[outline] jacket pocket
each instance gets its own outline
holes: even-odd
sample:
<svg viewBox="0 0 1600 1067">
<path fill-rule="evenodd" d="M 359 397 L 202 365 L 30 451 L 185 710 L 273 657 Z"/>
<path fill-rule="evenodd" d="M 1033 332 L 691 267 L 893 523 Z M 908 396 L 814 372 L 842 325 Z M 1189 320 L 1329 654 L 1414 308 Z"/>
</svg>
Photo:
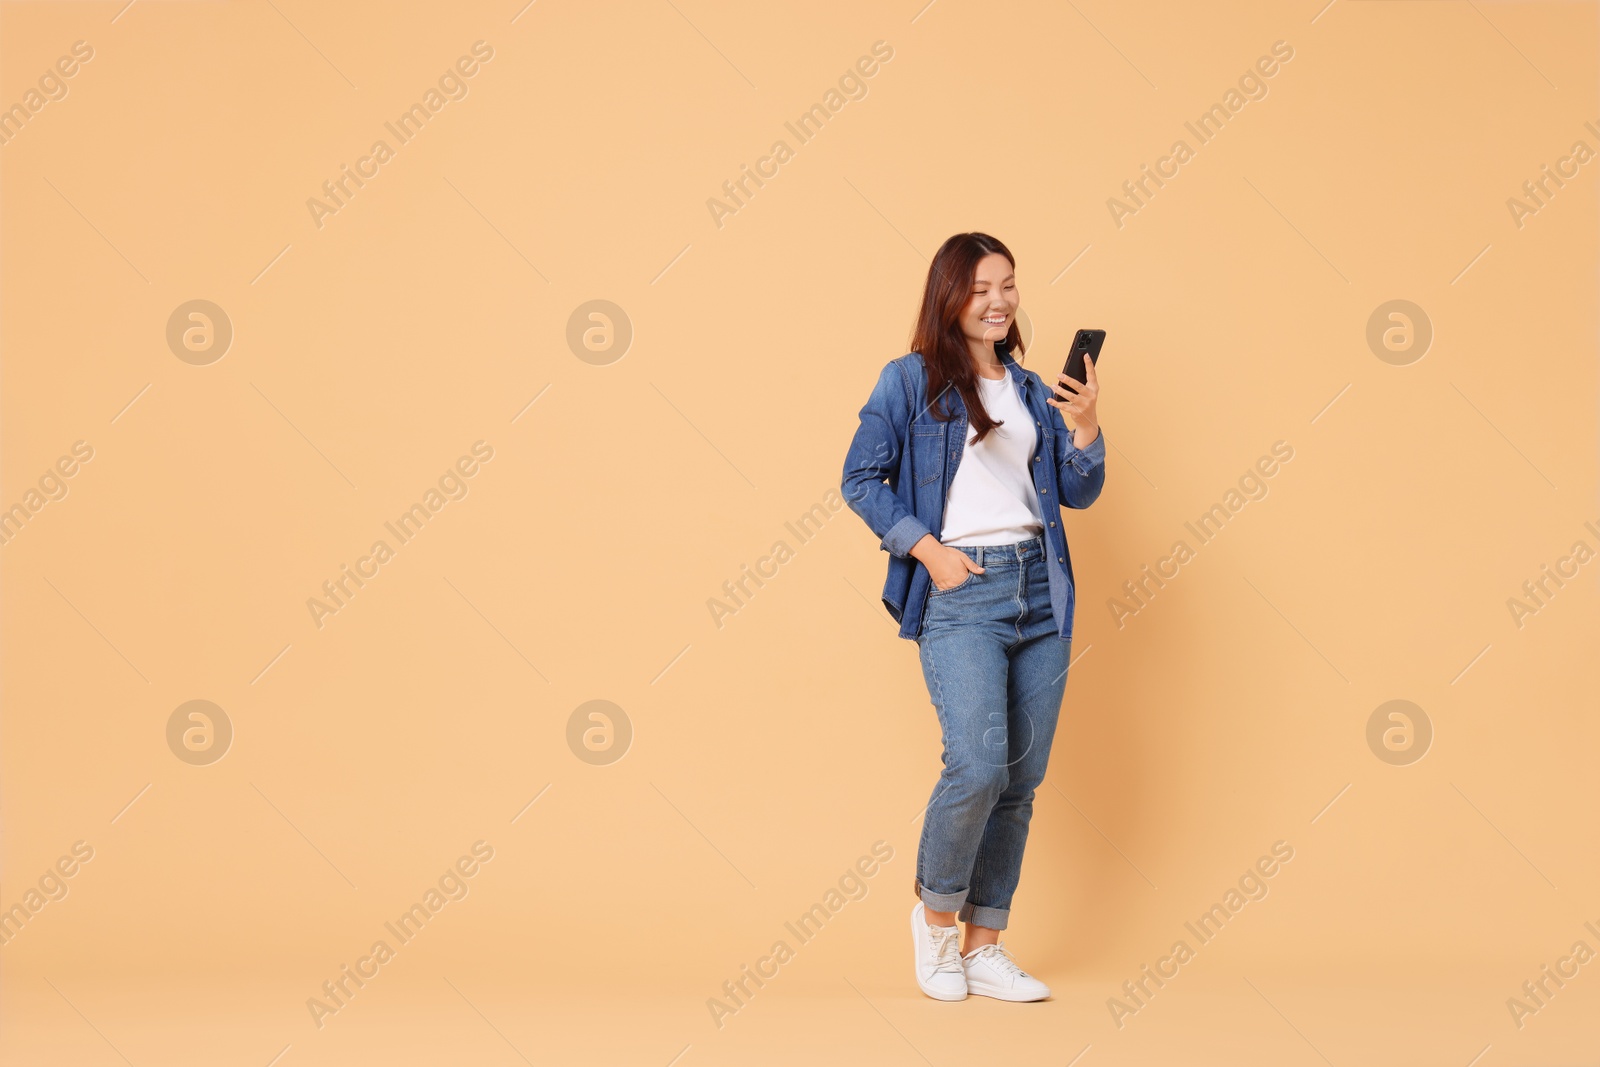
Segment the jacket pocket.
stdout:
<svg viewBox="0 0 1600 1067">
<path fill-rule="evenodd" d="M 943 427 L 923 428 L 913 427 L 912 442 L 913 469 L 915 473 L 915 485 L 920 488 L 941 478 L 944 468 L 944 449 L 945 433 Z"/>
</svg>

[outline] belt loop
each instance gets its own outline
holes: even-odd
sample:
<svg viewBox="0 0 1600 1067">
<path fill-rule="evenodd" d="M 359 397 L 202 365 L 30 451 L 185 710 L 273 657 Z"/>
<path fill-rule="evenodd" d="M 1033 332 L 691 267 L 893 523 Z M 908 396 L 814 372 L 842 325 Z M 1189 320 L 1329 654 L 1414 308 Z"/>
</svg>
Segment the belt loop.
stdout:
<svg viewBox="0 0 1600 1067">
<path fill-rule="evenodd" d="M 976 546 L 977 550 L 977 561 L 978 566 L 982 567 L 984 558 L 984 546 L 980 545 L 981 546 Z"/>
</svg>

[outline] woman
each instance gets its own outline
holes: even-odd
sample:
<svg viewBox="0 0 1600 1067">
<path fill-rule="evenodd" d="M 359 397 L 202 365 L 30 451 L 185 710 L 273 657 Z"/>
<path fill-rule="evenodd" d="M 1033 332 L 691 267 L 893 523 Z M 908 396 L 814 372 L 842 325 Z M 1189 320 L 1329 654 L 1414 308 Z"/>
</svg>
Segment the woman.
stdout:
<svg viewBox="0 0 1600 1067">
<path fill-rule="evenodd" d="M 1025 353 L 1015 318 L 1019 303 L 1014 258 L 1003 243 L 983 233 L 962 233 L 947 239 L 930 266 L 910 353 L 887 364 L 864 407 L 844 465 L 843 496 L 891 554 L 883 601 L 905 638 L 915 640 L 943 738 L 943 769 L 926 810 L 918 855 L 912 923 L 917 984 L 931 998 L 959 1001 L 971 993 L 1020 1002 L 1048 998 L 1049 987 L 1020 968 L 1000 940 L 1019 876 L 1035 790 L 1043 780 L 1064 692 L 1075 602 L 1073 575 L 1059 508 L 1088 508 L 1103 487 L 1105 447 L 1096 409 L 1098 386 L 1092 360 L 1082 382 L 1061 373 L 1051 387 L 1012 357 Z M 957 950 L 957 920 L 966 922 L 964 944 Z"/>
</svg>

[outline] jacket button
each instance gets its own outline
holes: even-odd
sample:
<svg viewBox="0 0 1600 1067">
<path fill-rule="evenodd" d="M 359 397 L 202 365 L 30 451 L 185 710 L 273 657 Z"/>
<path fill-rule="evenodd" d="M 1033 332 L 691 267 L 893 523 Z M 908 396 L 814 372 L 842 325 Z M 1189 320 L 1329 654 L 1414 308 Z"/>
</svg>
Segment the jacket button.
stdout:
<svg viewBox="0 0 1600 1067">
<path fill-rule="evenodd" d="M 1037 456 L 1034 458 L 1034 462 L 1040 462 L 1041 458 L 1041 457 Z"/>
<path fill-rule="evenodd" d="M 1060 562 L 1064 563 L 1064 557 L 1058 557 L 1058 562 Z"/>
<path fill-rule="evenodd" d="M 1053 521 L 1052 520 L 1049 524 L 1050 527 L 1054 528 L 1057 524 Z"/>
<path fill-rule="evenodd" d="M 1043 494 L 1047 494 L 1049 489 L 1045 488 L 1040 490 L 1042 495 Z"/>
</svg>

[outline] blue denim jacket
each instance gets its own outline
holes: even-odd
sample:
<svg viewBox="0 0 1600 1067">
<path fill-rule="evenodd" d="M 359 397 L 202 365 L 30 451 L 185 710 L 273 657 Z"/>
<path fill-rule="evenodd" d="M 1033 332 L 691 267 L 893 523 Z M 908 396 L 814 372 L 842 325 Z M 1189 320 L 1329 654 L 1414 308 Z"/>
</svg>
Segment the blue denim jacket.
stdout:
<svg viewBox="0 0 1600 1067">
<path fill-rule="evenodd" d="M 927 380 L 922 354 L 913 352 L 887 363 L 864 406 L 844 464 L 842 488 L 845 501 L 881 540 L 880 548 L 891 554 L 881 602 L 900 626 L 899 636 L 914 640 L 920 635 L 926 598 L 933 582 L 925 566 L 908 552 L 924 535 L 941 533 L 947 493 L 963 455 L 968 429 L 966 410 L 957 390 L 949 388 L 942 404 L 954 413 L 948 423 L 935 419 L 926 402 Z M 1071 641 L 1076 593 L 1073 572 L 1059 507 L 1087 508 L 1099 497 L 1105 480 L 1105 436 L 1103 428 L 1087 448 L 1078 450 L 1060 412 L 1044 401 L 1054 396 L 1041 377 L 1002 351 L 999 359 L 1013 377 L 1024 405 L 1036 418 L 1038 438 L 1031 467 L 1045 527 L 1052 607 L 1061 639 Z"/>
</svg>

